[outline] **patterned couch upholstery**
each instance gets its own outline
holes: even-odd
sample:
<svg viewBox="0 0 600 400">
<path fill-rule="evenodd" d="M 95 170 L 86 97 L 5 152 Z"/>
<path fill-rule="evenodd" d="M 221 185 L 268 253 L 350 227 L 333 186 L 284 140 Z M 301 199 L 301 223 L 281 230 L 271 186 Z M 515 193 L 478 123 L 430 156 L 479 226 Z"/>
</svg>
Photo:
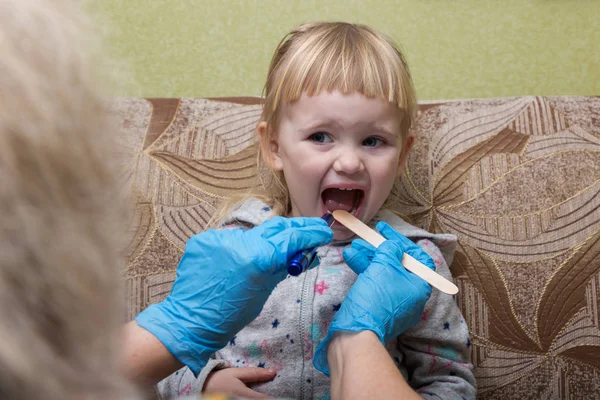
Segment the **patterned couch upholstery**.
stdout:
<svg viewBox="0 0 600 400">
<path fill-rule="evenodd" d="M 460 289 L 457 300 L 470 327 L 473 358 L 481 399 L 600 399 L 600 97 L 521 97 L 502 99 L 482 99 L 421 104 L 414 132 L 418 140 L 408 160 L 408 170 L 401 179 L 402 191 L 397 199 L 398 209 L 411 222 L 433 232 L 451 232 L 459 236 L 460 246 L 451 267 Z M 127 288 L 128 313 L 130 318 L 151 303 L 160 301 L 168 293 L 186 240 L 205 226 L 220 200 L 257 182 L 255 125 L 260 115 L 260 100 L 256 98 L 190 99 L 155 99 L 123 98 L 112 105 L 123 129 L 121 148 L 134 155 L 124 177 L 127 189 L 136 199 L 136 211 L 130 223 L 130 240 L 127 244 L 127 266 L 123 273 Z"/>
</svg>

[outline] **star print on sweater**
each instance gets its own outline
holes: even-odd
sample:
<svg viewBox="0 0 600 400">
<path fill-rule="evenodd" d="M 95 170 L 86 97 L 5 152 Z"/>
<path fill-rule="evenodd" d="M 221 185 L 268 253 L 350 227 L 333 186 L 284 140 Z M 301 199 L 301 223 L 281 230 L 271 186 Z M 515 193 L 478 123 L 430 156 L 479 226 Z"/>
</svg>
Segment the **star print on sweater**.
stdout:
<svg viewBox="0 0 600 400">
<path fill-rule="evenodd" d="M 323 295 L 324 292 L 329 288 L 326 284 L 324 280 L 322 280 L 322 281 L 314 285 L 314 291 L 318 293 L 320 294 L 318 295 Z"/>
<path fill-rule="evenodd" d="M 218 351 L 197 377 L 187 368 L 184 378 L 175 374 L 159 384 L 161 396 L 168 398 L 177 395 L 177 391 L 192 382 L 192 392 L 197 393 L 202 390 L 206 377 L 216 368 L 262 366 L 277 369 L 277 379 L 253 384 L 253 390 L 276 398 L 329 399 L 330 378 L 315 370 L 312 364 L 315 348 L 327 332 L 330 324 L 357 276 L 344 262 L 342 251 L 350 245 L 343 244 L 318 247 L 319 265 L 297 277 L 291 277 L 282 281 L 275 289 L 264 306 L 260 316 L 239 332 L 226 347 Z M 475 385 L 470 362 L 468 330 L 455 300 L 450 296 L 434 290 L 419 323 L 385 346 L 403 376 L 410 376 L 409 384 L 426 400 L 441 399 L 455 400 L 475 398 Z M 436 271 L 448 279 L 452 279 L 449 268 L 457 239 L 453 235 L 432 234 L 410 225 L 391 212 L 381 211 L 369 224 L 373 226 L 380 220 L 389 223 L 392 228 L 409 238 L 430 255 L 436 264 Z M 267 205 L 256 200 L 251 200 L 237 207 L 223 223 L 234 228 L 249 229 L 260 224 L 271 217 L 273 212 L 264 209 Z M 448 329 L 443 329 L 446 322 Z"/>
</svg>

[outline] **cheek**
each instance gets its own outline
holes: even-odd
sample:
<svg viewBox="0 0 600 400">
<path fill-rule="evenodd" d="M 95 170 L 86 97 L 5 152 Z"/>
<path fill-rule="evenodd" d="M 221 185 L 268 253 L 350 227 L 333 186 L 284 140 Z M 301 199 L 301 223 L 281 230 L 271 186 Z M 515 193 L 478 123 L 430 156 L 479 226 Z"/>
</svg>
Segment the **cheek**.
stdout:
<svg viewBox="0 0 600 400">
<path fill-rule="evenodd" d="M 390 155 L 387 157 L 382 157 L 374 166 L 373 171 L 373 175 L 381 182 L 389 181 L 393 181 L 397 177 L 398 173 L 399 154 L 395 153 Z"/>
<path fill-rule="evenodd" d="M 393 187 L 394 183 L 396 179 L 396 174 L 385 173 L 387 174 L 382 174 L 376 184 L 377 186 L 377 196 L 381 202 L 385 201 L 390 193 Z"/>
<path fill-rule="evenodd" d="M 375 192 L 378 198 L 383 201 L 386 199 L 390 192 L 398 175 L 398 171 L 397 167 L 398 163 L 398 159 L 389 159 L 386 161 L 381 161 L 376 167 L 372 169 L 371 178 L 373 187 L 376 188 Z"/>
<path fill-rule="evenodd" d="M 316 154 L 314 150 L 307 149 L 303 146 L 298 146 L 291 152 L 287 152 L 285 157 L 287 160 L 284 172 L 288 175 L 307 177 L 318 175 L 322 172 L 322 165 L 325 164 L 323 157 Z"/>
</svg>

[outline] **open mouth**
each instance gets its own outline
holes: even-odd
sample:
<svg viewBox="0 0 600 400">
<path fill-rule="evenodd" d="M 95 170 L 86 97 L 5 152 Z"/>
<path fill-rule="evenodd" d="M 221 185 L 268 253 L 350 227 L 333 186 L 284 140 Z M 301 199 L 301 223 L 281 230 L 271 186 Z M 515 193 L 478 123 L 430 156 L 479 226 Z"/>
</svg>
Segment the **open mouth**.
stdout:
<svg viewBox="0 0 600 400">
<path fill-rule="evenodd" d="M 336 210 L 344 210 L 356 216 L 364 198 L 364 191 L 360 189 L 332 188 L 327 188 L 321 194 L 324 207 L 330 213 Z"/>
</svg>

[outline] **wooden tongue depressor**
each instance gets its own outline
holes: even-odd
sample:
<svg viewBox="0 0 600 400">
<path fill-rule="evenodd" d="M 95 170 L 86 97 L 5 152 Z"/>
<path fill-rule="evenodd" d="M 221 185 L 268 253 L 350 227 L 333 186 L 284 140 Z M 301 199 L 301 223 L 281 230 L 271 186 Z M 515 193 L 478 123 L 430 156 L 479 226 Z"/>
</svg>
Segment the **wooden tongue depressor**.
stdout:
<svg viewBox="0 0 600 400">
<path fill-rule="evenodd" d="M 423 279 L 432 286 L 445 293 L 453 295 L 458 293 L 458 287 L 417 260 L 408 254 L 404 253 L 402 260 L 402 264 L 405 268 Z M 347 228 L 376 248 L 386 240 L 383 236 L 346 211 L 342 210 L 336 210 L 332 212 L 335 219 Z"/>
</svg>

